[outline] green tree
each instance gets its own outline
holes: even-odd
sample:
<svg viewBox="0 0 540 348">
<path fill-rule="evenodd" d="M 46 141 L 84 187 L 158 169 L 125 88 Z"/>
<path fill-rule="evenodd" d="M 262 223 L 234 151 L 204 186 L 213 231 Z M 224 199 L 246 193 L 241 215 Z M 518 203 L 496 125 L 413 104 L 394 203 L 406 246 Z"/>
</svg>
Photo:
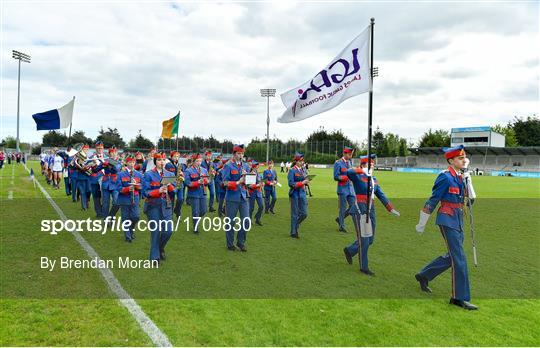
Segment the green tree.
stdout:
<svg viewBox="0 0 540 348">
<path fill-rule="evenodd" d="M 505 146 L 508 147 L 517 147 L 518 145 L 516 137 L 515 132 L 511 124 L 505 126 L 498 124 L 497 126 L 491 127 L 492 131 L 502 134 L 505 136 Z"/>
<path fill-rule="evenodd" d="M 110 147 L 114 145 L 118 148 L 122 148 L 126 145 L 119 132 L 117 128 L 112 128 L 108 127 L 106 132 L 102 127 L 100 130 L 98 135 L 96 139 L 96 143 L 98 141 L 102 141 L 105 147 Z"/>
<path fill-rule="evenodd" d="M 71 145 L 74 145 L 79 143 L 91 145 L 93 142 L 93 140 L 85 135 L 85 132 L 81 130 L 77 130 L 72 133 L 70 141 Z"/>
<path fill-rule="evenodd" d="M 515 118 L 511 125 L 514 131 L 517 142 L 520 146 L 540 146 L 540 119 L 536 115 L 532 115 L 524 119 L 524 118 L 515 117 Z"/>
<path fill-rule="evenodd" d="M 385 157 L 381 154 L 383 154 L 385 150 L 385 140 L 384 133 L 377 127 L 375 131 L 372 136 L 372 142 L 371 147 L 372 145 L 372 151 L 377 154 L 381 157 Z"/>
<path fill-rule="evenodd" d="M 420 140 L 419 147 L 446 147 L 450 146 L 450 135 L 448 131 L 442 130 L 437 130 L 433 132 L 430 128 L 428 132 L 424 133 Z"/>
<path fill-rule="evenodd" d="M 7 148 L 16 148 L 16 138 L 12 136 L 6 136 L 2 141 L 2 146 L 6 147 Z"/>
<path fill-rule="evenodd" d="M 154 146 L 153 142 L 149 139 L 143 136 L 141 130 L 139 130 L 137 135 L 134 139 L 130 140 L 129 145 L 130 148 L 145 149 L 149 149 Z"/>
<path fill-rule="evenodd" d="M 58 132 L 55 130 L 51 130 L 43 135 L 42 144 L 42 146 L 49 147 L 61 146 L 65 146 L 67 142 L 67 137 L 65 134 Z"/>
</svg>

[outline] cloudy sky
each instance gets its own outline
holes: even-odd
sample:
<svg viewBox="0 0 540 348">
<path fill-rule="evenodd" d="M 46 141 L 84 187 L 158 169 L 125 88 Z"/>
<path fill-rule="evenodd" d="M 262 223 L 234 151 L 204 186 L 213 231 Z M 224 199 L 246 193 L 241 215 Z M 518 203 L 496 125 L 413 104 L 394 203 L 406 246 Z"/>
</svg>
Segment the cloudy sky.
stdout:
<svg viewBox="0 0 540 348">
<path fill-rule="evenodd" d="M 156 140 L 161 130 L 161 121 L 181 111 L 180 134 L 218 137 L 245 143 L 255 136 L 263 138 L 266 132 L 266 102 L 259 94 L 259 88 L 276 88 L 280 94 L 310 79 L 368 25 L 370 17 L 375 17 L 375 64 L 380 70 L 374 86 L 374 125 L 415 141 L 426 129 L 491 125 L 508 122 L 515 115 L 539 114 L 539 58 L 540 46 L 538 2 L 504 3 L 498 2 L 482 3 L 448 2 L 444 3 L 362 2 L 206 2 L 129 2 L 2 1 L 1 26 L 1 137 L 16 134 L 17 82 L 17 62 L 10 57 L 13 49 L 32 55 L 32 64 L 23 64 L 21 81 L 21 141 L 40 141 L 43 133 L 36 131 L 31 114 L 62 106 L 76 95 L 73 127 L 95 137 L 100 127 L 118 127 L 126 141 L 134 137 L 139 129 L 152 140 Z M 279 96 L 270 100 L 271 137 L 302 139 L 322 125 L 328 130 L 342 129 L 346 135 L 359 142 L 366 138 L 367 93 L 348 100 L 333 110 L 298 123 L 278 124 L 276 120 L 284 110 Z"/>
</svg>

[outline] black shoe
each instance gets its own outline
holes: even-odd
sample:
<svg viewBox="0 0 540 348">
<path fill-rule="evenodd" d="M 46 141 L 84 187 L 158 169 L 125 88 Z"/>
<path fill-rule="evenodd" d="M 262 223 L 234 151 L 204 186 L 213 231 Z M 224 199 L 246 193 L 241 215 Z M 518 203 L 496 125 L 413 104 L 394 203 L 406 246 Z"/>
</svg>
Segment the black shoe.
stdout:
<svg viewBox="0 0 540 348">
<path fill-rule="evenodd" d="M 270 211 L 271 214 L 275 214 L 274 210 L 272 208 Z"/>
<path fill-rule="evenodd" d="M 367 275 L 371 276 L 375 276 L 375 273 L 368 269 L 369 270 L 361 270 L 361 272 Z"/>
<path fill-rule="evenodd" d="M 348 233 L 346 229 L 344 228 L 339 228 L 339 232 L 346 233 Z"/>
<path fill-rule="evenodd" d="M 238 249 L 234 246 L 230 246 L 226 248 L 230 251 L 237 251 Z"/>
<path fill-rule="evenodd" d="M 263 226 L 261 222 L 260 222 L 258 219 L 255 223 L 260 226 Z"/>
<path fill-rule="evenodd" d="M 418 274 L 416 274 L 415 277 L 416 279 L 419 283 L 421 290 L 428 293 L 432 293 L 432 291 L 428 286 L 428 279 Z"/>
<path fill-rule="evenodd" d="M 164 251 L 160 251 L 160 260 L 166 260 L 165 252 Z"/>
<path fill-rule="evenodd" d="M 467 310 L 477 310 L 478 308 L 478 307 L 466 301 L 459 300 L 454 298 L 451 298 L 449 303 L 460 307 Z"/>
<path fill-rule="evenodd" d="M 339 221 L 339 217 L 336 217 L 335 222 L 339 225 L 340 224 Z"/>
<path fill-rule="evenodd" d="M 130 243 L 133 241 L 131 239 L 127 239 L 126 237 L 125 241 Z"/>
<path fill-rule="evenodd" d="M 297 234 L 293 234 L 295 235 L 290 235 L 291 238 L 299 239 L 299 235 Z"/>
<path fill-rule="evenodd" d="M 221 212 L 218 212 L 218 217 L 220 217 L 220 218 L 224 216 L 225 215 Z"/>
<path fill-rule="evenodd" d="M 209 212 L 214 212 L 217 210 L 213 208 L 214 207 L 209 207 Z"/>
<path fill-rule="evenodd" d="M 348 263 L 348 264 L 352 265 L 352 255 L 349 253 L 347 248 L 345 248 L 347 247 L 343 248 L 343 250 L 346 260 Z"/>
<path fill-rule="evenodd" d="M 238 249 L 243 252 L 247 252 L 247 248 L 243 245 L 242 246 L 238 246 Z"/>
</svg>

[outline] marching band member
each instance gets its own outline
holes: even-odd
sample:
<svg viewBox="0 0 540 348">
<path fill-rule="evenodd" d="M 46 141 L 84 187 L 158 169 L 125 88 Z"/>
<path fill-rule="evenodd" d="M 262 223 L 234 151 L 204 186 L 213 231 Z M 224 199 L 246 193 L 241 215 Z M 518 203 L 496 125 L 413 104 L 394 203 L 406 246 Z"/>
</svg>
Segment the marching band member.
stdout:
<svg viewBox="0 0 540 348">
<path fill-rule="evenodd" d="M 118 174 L 118 180 L 121 184 L 117 187 L 118 191 L 118 204 L 121 210 L 121 215 L 122 221 L 131 221 L 131 225 L 123 230 L 126 242 L 131 242 L 135 238 L 134 233 L 134 228 L 140 218 L 140 214 L 139 203 L 140 199 L 141 185 L 143 179 L 143 175 L 134 169 L 136 162 L 134 155 L 127 155 L 125 159 L 126 169 Z"/>
<path fill-rule="evenodd" d="M 135 153 L 135 157 L 136 163 L 134 169 L 142 173 L 142 170 L 144 162 L 144 157 L 142 153 L 138 151 Z"/>
<path fill-rule="evenodd" d="M 226 206 L 225 208 L 227 217 L 230 219 L 230 224 L 225 227 L 227 247 L 229 251 L 235 251 L 239 249 L 244 252 L 248 251 L 245 245 L 247 232 L 245 228 L 245 219 L 249 219 L 249 207 L 248 194 L 245 185 L 245 175 L 250 169 L 247 163 L 243 163 L 244 151 L 244 145 L 235 145 L 233 148 L 233 158 L 223 167 L 222 172 L 223 185 L 226 189 L 225 201 Z M 238 213 L 240 216 L 240 221 L 236 239 L 236 247 L 234 243 L 235 238 L 233 226 L 237 224 L 233 221 Z"/>
<path fill-rule="evenodd" d="M 223 184 L 223 179 L 222 172 L 224 165 L 229 161 L 226 159 L 221 159 L 217 169 L 216 170 L 217 172 L 214 181 L 218 203 L 218 216 L 222 218 L 225 214 L 224 201 L 225 201 L 226 189 Z"/>
<path fill-rule="evenodd" d="M 78 171 L 75 165 L 76 155 L 75 155 L 68 157 L 68 173 L 70 181 L 71 187 L 71 194 L 72 202 L 76 202 L 80 197 L 80 192 L 78 188 L 77 181 L 77 175 Z"/>
<path fill-rule="evenodd" d="M 156 148 L 154 147 L 152 147 L 149 152 L 146 159 L 143 163 L 141 168 L 141 172 L 144 173 L 148 170 L 152 170 L 154 167 L 154 156 L 157 152 Z"/>
<path fill-rule="evenodd" d="M 350 215 L 350 210 L 355 204 L 355 190 L 347 175 L 347 170 L 352 169 L 352 164 L 351 159 L 355 150 L 350 147 L 345 147 L 343 151 L 343 157 L 335 162 L 334 167 L 334 180 L 337 181 L 337 188 L 339 216 L 335 219 L 339 226 L 339 231 L 346 233 L 344 219 Z"/>
<path fill-rule="evenodd" d="M 183 185 L 184 177 L 184 173 L 180 164 L 179 163 L 180 153 L 177 151 L 171 151 L 170 156 L 170 161 L 165 165 L 165 169 L 169 171 L 175 175 L 177 179 L 176 194 L 174 202 L 174 212 L 178 218 L 182 217 L 181 216 L 181 211 L 183 203 L 184 197 L 184 183 Z"/>
<path fill-rule="evenodd" d="M 202 218 L 206 213 L 206 196 L 205 187 L 209 184 L 208 173 L 206 169 L 201 165 L 202 161 L 202 158 L 200 154 L 194 154 L 192 157 L 193 163 L 185 172 L 185 184 L 188 190 L 187 197 L 192 210 L 192 222 L 194 226 L 193 233 L 198 234 L 198 224 L 195 223 L 195 218 Z"/>
<path fill-rule="evenodd" d="M 155 153 L 153 162 L 154 168 L 145 172 L 143 177 L 142 186 L 142 193 L 145 198 L 144 211 L 147 216 L 148 222 L 156 220 L 158 228 L 151 231 L 150 260 L 156 260 L 159 262 L 165 260 L 165 247 L 172 234 L 172 205 L 171 203 L 175 193 L 175 184 L 162 185 L 162 177 L 175 177 L 172 173 L 164 169 L 166 158 L 166 153 Z"/>
<path fill-rule="evenodd" d="M 201 164 L 203 168 L 205 168 L 209 176 L 208 180 L 209 202 L 208 201 L 209 212 L 216 212 L 213 206 L 214 202 L 215 194 L 215 190 L 214 179 L 217 166 L 212 160 L 212 152 L 208 150 L 205 153 L 205 157 Z"/>
<path fill-rule="evenodd" d="M 62 152 L 63 164 L 63 170 L 62 175 L 64 179 L 65 188 L 66 196 L 70 196 L 71 194 L 71 190 L 72 188 L 70 178 L 68 166 L 69 166 L 69 158 L 68 154 L 70 150 L 71 152 L 72 146 L 68 144 L 66 151 Z"/>
<path fill-rule="evenodd" d="M 420 213 L 420 220 L 415 230 L 422 234 L 430 215 L 435 209 L 440 201 L 440 206 L 437 213 L 436 224 L 438 225 L 448 250 L 446 254 L 435 259 L 414 276 L 419 283 L 422 291 L 432 292 L 427 283 L 449 268 L 452 268 L 452 296 L 449 303 L 470 310 L 475 310 L 479 308 L 470 303 L 470 291 L 467 262 L 463 244 L 464 238 L 463 223 L 463 210 L 464 198 L 467 193 L 464 184 L 464 178 L 460 171 L 466 167 L 466 155 L 463 144 L 456 147 L 445 149 L 445 157 L 449 165 L 448 169 L 440 173 L 436 179 L 432 190 L 432 194 L 425 204 Z"/>
<path fill-rule="evenodd" d="M 121 186 L 121 183 L 118 177 L 118 173 L 122 170 L 122 165 L 119 159 L 117 150 L 115 146 L 112 146 L 108 151 L 109 157 L 96 168 L 102 169 L 103 173 L 101 189 L 103 195 L 102 208 L 102 217 L 105 218 L 108 216 L 114 217 L 119 210 L 118 201 L 119 192 L 118 191 Z M 109 160 L 118 161 L 114 166 Z M 112 206 L 109 212 L 109 209 L 111 197 L 112 197 Z"/>
<path fill-rule="evenodd" d="M 299 238 L 298 230 L 300 225 L 307 217 L 308 212 L 307 209 L 307 205 L 306 186 L 309 182 L 303 169 L 302 169 L 304 162 L 304 158 L 303 154 L 297 153 L 294 158 L 294 162 L 292 167 L 288 172 L 288 184 L 290 188 L 289 195 L 291 206 L 291 225 L 290 236 L 293 238 Z"/>
<path fill-rule="evenodd" d="M 90 177 L 86 170 L 90 168 L 86 165 L 81 168 L 76 167 L 77 171 L 76 178 L 77 176 L 77 190 L 79 191 L 81 203 L 82 210 L 87 210 L 88 208 L 90 188 L 90 182 L 89 184 Z M 87 144 L 84 144 L 81 150 L 88 151 L 89 147 Z M 76 157 L 73 159 L 76 161 Z"/>
<path fill-rule="evenodd" d="M 361 272 L 367 275 L 373 276 L 375 274 L 369 269 L 368 258 L 368 249 L 373 244 L 376 224 L 376 215 L 374 203 L 374 196 L 376 196 L 389 212 L 400 217 L 400 213 L 394 209 L 392 205 L 383 192 L 376 178 L 367 173 L 368 157 L 363 155 L 360 159 L 360 167 L 348 169 L 345 173 L 348 177 L 353 185 L 356 193 L 356 204 L 350 205 L 350 211 L 357 234 L 356 240 L 350 245 L 343 249 L 347 262 L 352 265 L 352 258 L 360 251 L 360 264 Z M 371 224 L 371 236 L 362 236 L 361 229 L 361 214 L 366 214 L 367 211 L 368 181 L 371 180 L 371 188 L 369 212 L 369 220 Z M 371 162 L 372 164 L 371 168 L 374 168 L 374 160 L 376 157 L 373 153 Z"/>
<path fill-rule="evenodd" d="M 103 175 L 102 168 L 98 165 L 105 160 L 104 150 L 104 146 L 102 141 L 97 141 L 95 144 L 95 154 L 88 159 L 95 161 L 94 165 L 92 169 L 92 173 L 89 179 L 90 191 L 92 196 L 94 207 L 96 214 L 96 218 L 104 218 L 103 212 L 101 188 L 100 187 L 100 181 Z"/>
<path fill-rule="evenodd" d="M 269 160 L 268 164 L 268 168 L 263 172 L 264 185 L 265 197 L 265 213 L 269 213 L 275 214 L 274 209 L 277 198 L 276 195 L 276 190 L 275 186 L 277 185 L 278 180 L 277 173 L 274 169 L 274 164 L 273 160 Z"/>
<path fill-rule="evenodd" d="M 249 199 L 250 213 L 250 219 L 252 219 L 256 201 L 258 207 L 257 211 L 255 215 L 255 223 L 260 226 L 263 226 L 260 220 L 262 215 L 263 210 L 263 206 L 262 189 L 263 183 L 262 183 L 258 173 L 259 163 L 253 159 L 251 166 L 251 173 L 256 175 L 256 184 L 251 185 L 248 187 L 250 195 Z"/>
</svg>

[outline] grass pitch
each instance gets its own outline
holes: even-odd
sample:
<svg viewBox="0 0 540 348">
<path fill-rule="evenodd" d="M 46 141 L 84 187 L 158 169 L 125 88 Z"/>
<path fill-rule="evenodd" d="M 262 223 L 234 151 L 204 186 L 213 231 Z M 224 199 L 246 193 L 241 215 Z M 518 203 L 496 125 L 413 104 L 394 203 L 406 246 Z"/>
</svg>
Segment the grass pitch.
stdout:
<svg viewBox="0 0 540 348">
<path fill-rule="evenodd" d="M 480 266 L 476 268 L 469 262 L 473 301 L 481 310 L 471 313 L 446 304 L 451 290 L 449 271 L 431 283 L 434 295 L 420 293 L 413 275 L 426 263 L 446 250 L 432 218 L 424 235 L 417 235 L 414 229 L 420 209 L 430 193 L 435 175 L 380 172 L 376 174 L 386 194 L 402 214 L 400 218 L 391 217 L 378 203 L 376 240 L 370 251 L 370 267 L 378 274 L 373 279 L 360 275 L 357 264 L 345 264 L 341 249 L 354 240 L 352 222 L 347 220 L 347 235 L 336 231 L 337 202 L 331 170 L 312 169 L 317 176 L 312 187 L 314 197 L 309 199 L 309 217 L 300 230 L 301 240 L 289 239 L 289 217 L 286 185 L 278 191 L 277 215 L 263 215 L 263 227 L 254 226 L 248 234 L 248 253 L 231 253 L 226 250 L 223 231 L 209 231 L 196 235 L 186 232 L 183 223 L 167 246 L 168 260 L 157 270 L 112 270 L 120 283 L 175 345 L 487 345 L 540 346 L 540 333 L 532 328 L 540 325 L 539 276 L 540 180 L 500 177 L 474 177 L 474 183 L 479 198 L 474 207 Z M 68 232 L 53 236 L 40 231 L 41 219 L 57 219 L 56 213 L 32 183 L 23 167 L 15 164 L 1 170 L 0 192 L 1 212 L 1 309 L 0 345 L 151 345 L 151 341 L 108 289 L 97 270 L 40 270 L 40 256 L 86 258 L 86 254 Z M 143 259 L 148 257 L 149 238 L 146 232 L 138 233 L 134 244 L 125 243 L 119 233 L 97 234 L 83 231 L 83 236 L 104 259 L 122 256 Z M 60 190 L 52 190 L 39 173 L 39 163 L 30 163 L 38 178 L 70 220 L 94 217 L 93 211 L 83 212 Z M 467 229 L 466 248 L 470 256 L 470 241 Z M 183 216 L 189 216 L 190 208 L 184 205 Z M 285 174 L 278 173 L 282 183 L 286 181 Z"/>
</svg>

